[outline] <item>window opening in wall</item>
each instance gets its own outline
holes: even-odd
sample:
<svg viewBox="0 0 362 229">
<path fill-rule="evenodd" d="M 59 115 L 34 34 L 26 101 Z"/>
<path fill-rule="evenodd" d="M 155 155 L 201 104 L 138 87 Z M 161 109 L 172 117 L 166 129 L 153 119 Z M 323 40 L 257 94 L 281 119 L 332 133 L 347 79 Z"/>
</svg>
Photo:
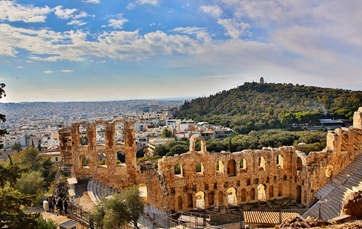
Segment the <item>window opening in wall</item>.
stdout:
<svg viewBox="0 0 362 229">
<path fill-rule="evenodd" d="M 261 201 L 266 201 L 266 199 L 265 186 L 263 184 L 259 184 L 258 187 L 258 200 Z"/>
<path fill-rule="evenodd" d="M 188 208 L 193 208 L 193 198 L 192 194 L 189 194 L 188 197 Z"/>
<path fill-rule="evenodd" d="M 124 143 L 125 141 L 125 135 L 124 128 L 124 124 L 120 122 L 119 122 L 115 124 L 115 142 L 118 143 Z"/>
<path fill-rule="evenodd" d="M 237 205 L 236 190 L 234 187 L 230 187 L 232 188 L 227 189 L 228 203 L 228 205 Z"/>
<path fill-rule="evenodd" d="M 217 183 L 214 183 L 214 188 L 216 191 L 217 187 Z"/>
<path fill-rule="evenodd" d="M 287 181 L 287 175 L 284 175 L 283 177 L 283 181 Z"/>
<path fill-rule="evenodd" d="M 241 172 L 246 172 L 247 170 L 247 163 L 246 165 L 247 162 L 245 158 L 243 158 L 242 160 L 241 158 L 240 165 Z"/>
<path fill-rule="evenodd" d="M 246 185 L 249 186 L 250 184 L 251 183 L 249 178 L 247 179 L 246 180 Z"/>
<path fill-rule="evenodd" d="M 195 194 L 196 202 L 196 208 L 201 209 L 205 209 L 205 205 L 204 192 L 200 191 Z"/>
<path fill-rule="evenodd" d="M 105 144 L 105 129 L 104 125 L 100 124 L 97 124 L 96 127 L 96 138 L 97 144 Z"/>
<path fill-rule="evenodd" d="M 98 153 L 98 165 L 105 166 L 107 165 L 107 157 L 105 153 L 101 152 L 102 153 Z"/>
<path fill-rule="evenodd" d="M 282 168 L 283 170 L 284 166 L 284 160 L 283 156 L 279 154 L 277 157 L 276 161 L 277 163 L 278 168 Z"/>
<path fill-rule="evenodd" d="M 250 198 L 251 200 L 255 200 L 255 190 L 253 187 L 250 191 Z"/>
<path fill-rule="evenodd" d="M 198 174 L 203 174 L 203 169 L 204 171 L 203 164 L 201 163 L 197 163 L 195 167 L 195 172 Z"/>
<path fill-rule="evenodd" d="M 302 161 L 300 157 L 297 157 L 297 169 L 298 171 L 302 171 L 302 167 L 303 167 Z"/>
<path fill-rule="evenodd" d="M 182 168 L 180 164 L 176 164 L 174 167 L 174 174 L 177 175 L 182 176 Z"/>
<path fill-rule="evenodd" d="M 259 183 L 259 179 L 257 178 L 254 179 L 254 184 L 258 184 Z"/>
<path fill-rule="evenodd" d="M 266 183 L 269 183 L 270 182 L 270 178 L 268 176 L 266 179 Z"/>
<path fill-rule="evenodd" d="M 260 157 L 259 160 L 259 170 L 265 170 L 265 165 L 266 163 L 264 157 Z"/>
<path fill-rule="evenodd" d="M 236 174 L 236 161 L 232 159 L 228 161 L 227 170 L 228 176 L 235 176 Z"/>
<path fill-rule="evenodd" d="M 207 184 L 204 185 L 204 189 L 206 192 L 209 188 L 209 185 Z"/>
<path fill-rule="evenodd" d="M 147 202 L 148 195 L 147 188 L 146 184 L 142 183 L 138 185 L 139 195 L 143 200 L 143 201 Z"/>
<path fill-rule="evenodd" d="M 87 129 L 84 125 L 80 125 L 79 128 L 79 133 L 80 145 L 87 145 L 88 143 Z"/>
<path fill-rule="evenodd" d="M 125 164 L 126 162 L 126 156 L 125 152 L 121 151 L 118 151 L 116 154 L 116 164 L 118 165 Z"/>
<path fill-rule="evenodd" d="M 218 162 L 217 160 L 216 167 L 216 172 L 219 174 L 223 174 L 224 170 L 224 166 L 222 161 L 220 159 Z"/>
<path fill-rule="evenodd" d="M 301 204 L 302 195 L 301 197 L 302 194 L 302 191 L 301 186 L 297 185 L 296 190 L 296 202 L 297 204 Z"/>
<path fill-rule="evenodd" d="M 81 162 L 80 160 L 81 167 L 82 166 L 89 166 L 89 158 L 87 156 L 83 155 L 80 157 Z"/>
</svg>

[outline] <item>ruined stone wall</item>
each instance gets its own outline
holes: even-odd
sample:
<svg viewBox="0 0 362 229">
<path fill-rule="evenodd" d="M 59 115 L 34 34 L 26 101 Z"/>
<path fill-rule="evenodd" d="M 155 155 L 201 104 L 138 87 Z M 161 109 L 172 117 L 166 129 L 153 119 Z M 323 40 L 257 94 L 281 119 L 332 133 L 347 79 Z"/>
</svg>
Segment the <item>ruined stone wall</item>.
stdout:
<svg viewBox="0 0 362 229">
<path fill-rule="evenodd" d="M 329 132 L 327 136 L 327 146 L 322 152 L 311 152 L 308 156 L 292 147 L 266 148 L 259 150 L 244 150 L 240 152 L 223 152 L 210 154 L 203 138 L 197 134 L 190 137 L 190 148 L 188 153 L 160 159 L 158 163 L 158 168 L 136 165 L 136 150 L 134 132 L 134 122 L 127 120 L 120 120 L 110 123 L 99 121 L 92 124 L 86 123 L 74 123 L 71 127 L 60 130 L 61 152 L 64 163 L 73 165 L 74 176 L 81 178 L 93 177 L 102 181 L 112 187 L 120 189 L 136 184 L 142 184 L 147 186 L 147 199 L 149 204 L 163 211 L 186 211 L 196 208 L 225 207 L 256 202 L 260 200 L 266 201 L 281 198 L 293 198 L 298 203 L 308 206 L 315 200 L 314 195 L 322 186 L 331 181 L 357 157 L 362 153 L 362 107 L 355 114 L 354 127 L 338 129 Z M 124 130 L 124 139 L 120 143 L 115 140 L 117 123 L 122 123 Z M 97 126 L 104 126 L 104 142 L 97 142 Z M 116 164 L 116 153 L 122 151 L 126 156 L 126 163 Z M 106 155 L 107 165 L 100 165 L 99 155 Z M 196 152 L 195 145 L 197 141 L 201 141 L 201 150 Z M 82 165 L 84 156 L 89 160 L 89 165 Z M 82 143 L 86 135 L 87 144 Z"/>
</svg>

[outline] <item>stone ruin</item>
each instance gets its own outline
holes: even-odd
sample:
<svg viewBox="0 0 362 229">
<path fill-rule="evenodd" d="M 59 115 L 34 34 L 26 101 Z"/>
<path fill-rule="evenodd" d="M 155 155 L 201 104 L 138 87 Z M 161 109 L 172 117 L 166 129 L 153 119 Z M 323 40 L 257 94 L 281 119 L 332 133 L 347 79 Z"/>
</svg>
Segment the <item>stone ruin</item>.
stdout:
<svg viewBox="0 0 362 229">
<path fill-rule="evenodd" d="M 309 206 L 315 201 L 314 194 L 344 169 L 356 158 L 362 153 L 362 106 L 354 115 L 353 127 L 347 128 L 341 128 L 328 132 L 326 148 L 319 152 L 312 152 L 308 155 L 289 146 L 285 146 L 278 148 L 264 148 L 260 150 L 244 150 L 240 152 L 231 152 L 209 153 L 204 139 L 199 135 L 195 134 L 190 139 L 190 147 L 188 152 L 180 155 L 176 155 L 159 159 L 157 167 L 146 163 L 136 164 L 136 148 L 134 122 L 130 120 L 117 120 L 110 123 L 100 120 L 91 124 L 87 122 L 73 123 L 71 127 L 60 129 L 61 151 L 64 165 L 72 165 L 72 176 L 78 178 L 94 178 L 101 181 L 109 186 L 119 190 L 135 185 L 143 186 L 147 196 L 147 203 L 163 212 L 176 211 L 188 211 L 194 209 L 201 209 L 237 206 L 243 204 L 287 198 L 291 198 L 298 204 Z M 194 146 L 198 140 L 201 144 L 201 150 L 197 151 Z"/>
</svg>

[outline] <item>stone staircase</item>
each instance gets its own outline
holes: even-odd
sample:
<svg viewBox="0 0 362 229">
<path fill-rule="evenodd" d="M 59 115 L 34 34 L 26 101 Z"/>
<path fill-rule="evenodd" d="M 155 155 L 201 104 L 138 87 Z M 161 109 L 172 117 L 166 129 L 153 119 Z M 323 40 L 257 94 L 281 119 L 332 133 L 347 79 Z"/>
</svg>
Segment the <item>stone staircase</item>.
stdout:
<svg viewBox="0 0 362 229">
<path fill-rule="evenodd" d="M 320 200 L 315 204 L 302 215 L 303 218 L 307 218 L 309 216 L 322 219 L 327 220 L 334 218 L 340 215 L 343 200 L 350 193 L 358 190 L 362 190 L 362 155 L 356 159 L 344 170 L 332 179 L 332 183 L 327 184 L 321 188 L 317 193 L 316 191 L 315 197 Z"/>
<path fill-rule="evenodd" d="M 98 180 L 91 178 L 88 183 L 87 186 L 87 188 L 88 194 L 92 201 L 93 202 L 96 204 L 103 198 L 105 198 L 114 194 L 118 192 L 117 190 L 111 187 L 110 187 Z"/>
</svg>

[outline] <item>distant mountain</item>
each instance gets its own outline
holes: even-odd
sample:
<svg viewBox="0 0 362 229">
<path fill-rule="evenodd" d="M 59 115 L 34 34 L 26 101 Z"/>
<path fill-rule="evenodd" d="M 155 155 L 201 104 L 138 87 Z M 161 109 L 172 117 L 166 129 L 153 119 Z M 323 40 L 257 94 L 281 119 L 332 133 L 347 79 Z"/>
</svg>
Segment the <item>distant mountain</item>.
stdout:
<svg viewBox="0 0 362 229">
<path fill-rule="evenodd" d="M 247 133 L 251 130 L 255 130 L 273 128 L 282 128 L 287 127 L 294 123 L 308 123 L 313 124 L 318 123 L 318 118 L 337 118 L 352 119 L 354 113 L 362 104 L 362 91 L 356 91 L 300 85 L 273 83 L 254 83 L 245 83 L 241 86 L 227 91 L 226 90 L 207 97 L 193 99 L 189 101 L 185 101 L 176 114 L 178 118 L 187 119 L 191 118 L 197 121 L 206 121 L 213 124 L 218 124 L 230 127 L 240 133 Z"/>
</svg>

